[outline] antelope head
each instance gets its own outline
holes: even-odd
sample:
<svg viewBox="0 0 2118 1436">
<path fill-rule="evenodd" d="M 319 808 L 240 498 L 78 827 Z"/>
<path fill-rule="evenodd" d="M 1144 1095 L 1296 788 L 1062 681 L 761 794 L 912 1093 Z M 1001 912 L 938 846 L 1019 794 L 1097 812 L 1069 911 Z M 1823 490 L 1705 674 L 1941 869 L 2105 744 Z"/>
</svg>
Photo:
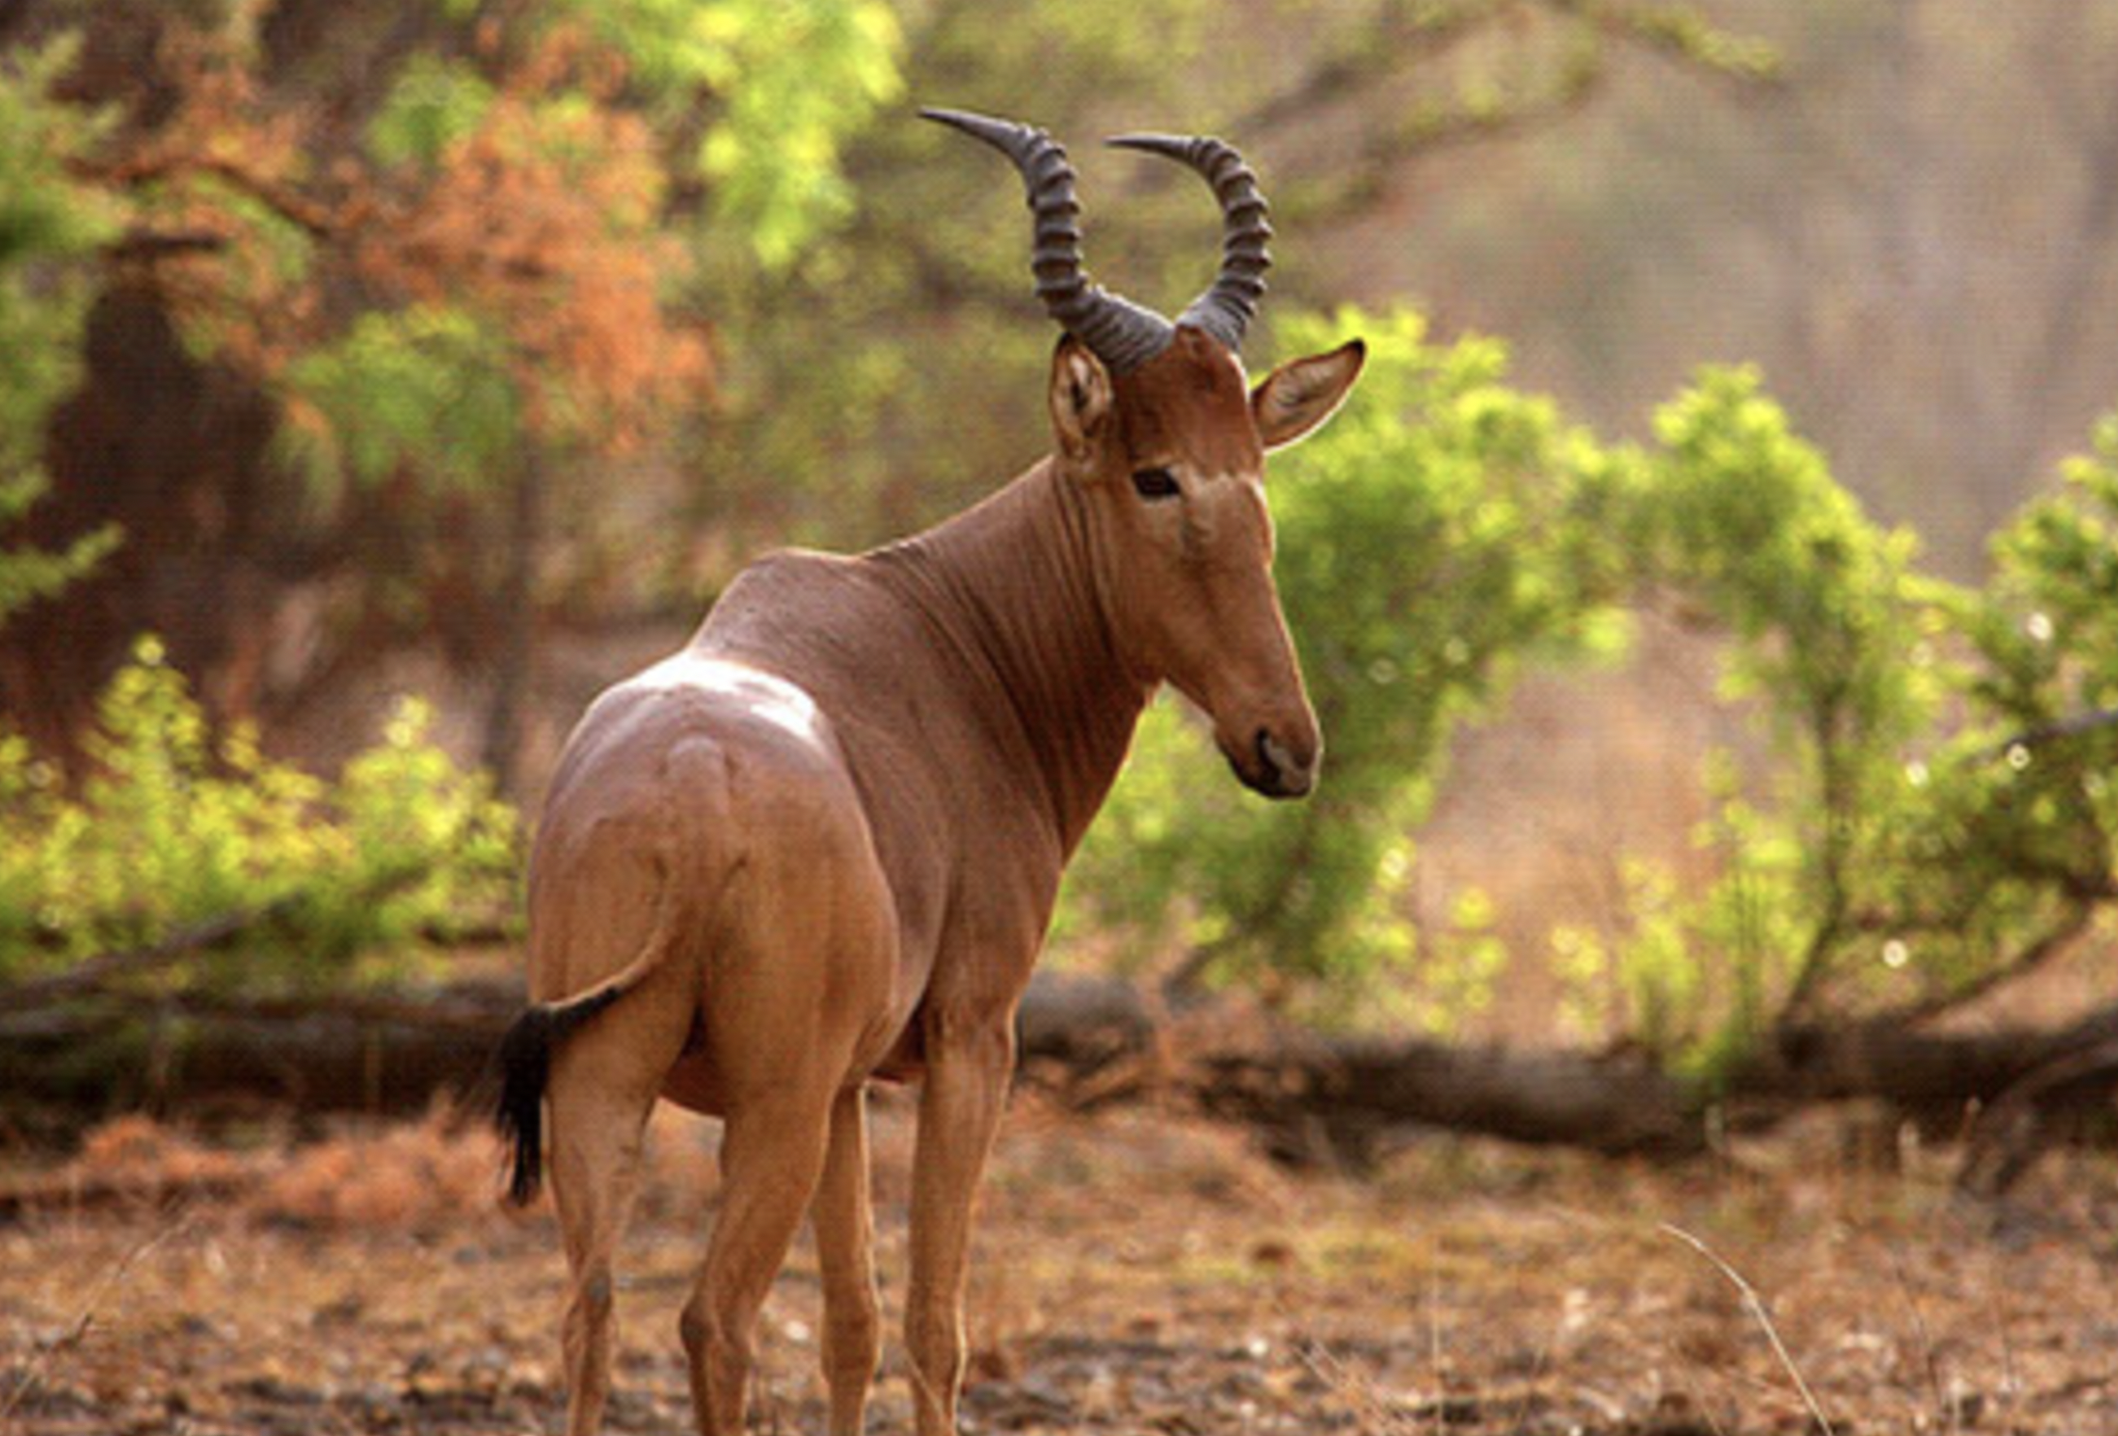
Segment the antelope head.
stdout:
<svg viewBox="0 0 2118 1436">
<path fill-rule="evenodd" d="M 1271 798 L 1300 797 L 1314 785 L 1322 745 L 1272 576 L 1273 532 L 1264 486 L 1264 454 L 1312 432 L 1337 408 L 1358 376 L 1365 353 L 1358 339 L 1330 352 L 1284 363 L 1251 389 L 1238 353 L 1262 290 L 1270 228 L 1254 174 L 1233 149 L 1215 139 L 1140 135 L 1111 142 L 1168 156 L 1196 170 L 1212 184 L 1225 218 L 1222 264 L 1215 282 L 1174 322 L 1088 282 L 1080 256 L 1074 174 L 1062 147 L 1039 129 L 957 111 L 925 110 L 925 116 L 962 130 L 1006 152 L 1022 173 L 1034 219 L 1033 267 L 1038 293 L 1064 330 L 1051 369 L 1049 400 L 1059 474 L 1081 498 L 1100 601 L 1123 662 L 1140 680 L 1169 682 L 1210 716 L 1219 748 L 1245 785 Z"/>
</svg>

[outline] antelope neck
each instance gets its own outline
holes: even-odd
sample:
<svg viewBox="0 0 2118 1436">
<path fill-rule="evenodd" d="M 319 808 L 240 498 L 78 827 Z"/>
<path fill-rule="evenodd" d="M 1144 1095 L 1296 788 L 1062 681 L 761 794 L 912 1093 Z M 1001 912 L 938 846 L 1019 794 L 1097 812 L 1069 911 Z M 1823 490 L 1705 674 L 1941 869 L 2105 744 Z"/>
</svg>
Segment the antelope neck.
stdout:
<svg viewBox="0 0 2118 1436">
<path fill-rule="evenodd" d="M 935 629 L 958 690 L 1006 756 L 1040 783 L 1063 850 L 1071 853 L 1113 782 L 1154 684 L 1129 671 L 1118 651 L 1096 567 L 1091 523 L 1084 498 L 1048 457 L 988 499 L 936 527 L 870 555 L 878 570 Z"/>
</svg>

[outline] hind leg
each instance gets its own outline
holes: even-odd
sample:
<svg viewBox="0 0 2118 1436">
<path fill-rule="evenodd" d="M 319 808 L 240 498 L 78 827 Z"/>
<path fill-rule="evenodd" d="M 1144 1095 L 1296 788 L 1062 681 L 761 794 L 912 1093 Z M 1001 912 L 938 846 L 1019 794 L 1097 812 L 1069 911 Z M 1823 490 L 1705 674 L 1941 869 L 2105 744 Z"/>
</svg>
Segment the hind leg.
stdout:
<svg viewBox="0 0 2118 1436">
<path fill-rule="evenodd" d="M 753 768 L 738 809 L 748 839 L 739 878 L 729 884 L 701 994 L 704 1035 L 724 1096 L 723 1197 L 701 1278 L 682 1318 L 699 1429 L 708 1436 L 736 1436 L 741 1431 L 757 1314 L 829 1167 L 831 1178 L 824 1204 L 835 1215 L 860 1195 L 858 1139 L 831 1135 L 858 1130 L 861 1108 L 843 1095 L 889 1040 L 894 993 L 897 918 L 852 787 L 835 767 L 792 767 L 772 774 Z M 825 1337 L 834 1367 L 862 1362 L 858 1312 L 840 1300 Z M 844 1222 L 830 1220 L 819 1251 L 834 1290 L 866 1241 L 846 1242 Z M 846 1381 L 834 1381 L 834 1419 L 844 1420 Z"/>
<path fill-rule="evenodd" d="M 688 1014 L 680 1009 L 658 1011 L 645 991 L 577 1036 L 557 1057 L 550 1086 L 551 1180 L 571 1276 L 563 1330 L 563 1348 L 569 1395 L 569 1436 L 593 1436 L 609 1393 L 611 1349 L 614 1335 L 614 1260 L 635 1190 L 644 1129 L 661 1077 L 680 1050 Z"/>
<path fill-rule="evenodd" d="M 614 1332 L 613 1259 L 633 1194 L 645 1109 L 630 1113 L 610 1111 L 607 1106 L 577 1107 L 576 1114 L 560 1117 L 554 1100 L 552 1182 L 571 1276 L 562 1337 L 569 1400 L 567 1429 L 571 1436 L 591 1436 L 598 1430 L 609 1390 L 610 1354 Z"/>
<path fill-rule="evenodd" d="M 795 1086 L 745 1104 L 728 1115 L 722 1146 L 723 1199 L 700 1280 L 682 1315 L 680 1328 L 690 1365 L 695 1415 L 701 1436 L 738 1436 L 742 1431 L 758 1313 L 816 1190 L 825 1162 L 831 1094 L 812 1086 Z"/>
</svg>

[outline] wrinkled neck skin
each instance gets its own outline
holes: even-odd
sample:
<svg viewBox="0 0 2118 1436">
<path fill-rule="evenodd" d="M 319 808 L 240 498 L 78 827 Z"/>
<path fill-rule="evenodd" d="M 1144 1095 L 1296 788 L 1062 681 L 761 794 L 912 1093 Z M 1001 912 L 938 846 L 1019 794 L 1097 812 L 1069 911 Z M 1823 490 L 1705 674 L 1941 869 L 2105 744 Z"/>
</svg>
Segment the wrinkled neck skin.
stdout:
<svg viewBox="0 0 2118 1436">
<path fill-rule="evenodd" d="M 984 731 L 1041 797 L 1064 853 L 1071 853 L 1101 805 L 1126 756 L 1137 721 L 1156 684 L 1152 677 L 1129 671 L 1116 647 L 1106 605 L 1109 586 L 1098 569 L 1091 513 L 1079 489 L 1047 458 L 991 497 L 931 530 L 873 552 L 863 559 L 883 584 L 916 609 L 936 634 L 944 668 Z"/>
</svg>

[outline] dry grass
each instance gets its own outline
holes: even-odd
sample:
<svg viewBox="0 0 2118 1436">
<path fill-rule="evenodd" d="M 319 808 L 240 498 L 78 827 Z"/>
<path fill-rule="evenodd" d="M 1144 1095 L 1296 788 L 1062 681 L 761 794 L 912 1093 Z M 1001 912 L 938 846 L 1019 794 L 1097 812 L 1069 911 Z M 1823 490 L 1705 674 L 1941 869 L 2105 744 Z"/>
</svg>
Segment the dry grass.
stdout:
<svg viewBox="0 0 2118 1436">
<path fill-rule="evenodd" d="M 1087 1120 L 1019 1107 L 988 1187 L 970 1302 L 975 1361 L 966 1417 L 977 1431 L 1488 1433 L 1809 1431 L 1878 1432 L 2118 1430 L 2118 1321 L 2111 1314 L 2118 1165 L 2088 1155 L 2055 1161 L 2008 1210 L 1962 1207 L 1949 1195 L 1944 1160 L 1910 1149 L 1896 1172 L 1846 1166 L 1841 1131 L 1827 1118 L 1723 1164 L 1671 1170 L 1445 1139 L 1413 1144 L 1370 1181 L 1293 1176 L 1255 1157 L 1241 1133 L 1138 1107 Z M 155 1198 L 115 1205 L 52 1203 L 0 1229 L 0 1405 L 23 1434 L 129 1430 L 498 1432 L 551 1429 L 559 1399 L 554 1336 L 562 1274 L 548 1215 L 499 1211 L 489 1139 L 436 1117 L 407 1127 L 341 1135 L 323 1144 L 231 1154 L 138 1122 L 100 1132 L 63 1177 L 86 1192 L 90 1173 L 121 1172 Z M 695 1272 L 712 1192 L 711 1126 L 674 1116 L 657 1122 L 654 1163 L 625 1264 L 617 1429 L 687 1429 L 674 1319 Z M 820 1429 L 815 1265 L 803 1248 L 767 1305 L 760 1404 L 788 1431 Z M 876 1138 L 886 1305 L 902 1293 L 908 1107 L 881 1103 Z M 902 1429 L 909 1413 L 895 1355 L 878 1401 L 878 1429 Z"/>
</svg>

